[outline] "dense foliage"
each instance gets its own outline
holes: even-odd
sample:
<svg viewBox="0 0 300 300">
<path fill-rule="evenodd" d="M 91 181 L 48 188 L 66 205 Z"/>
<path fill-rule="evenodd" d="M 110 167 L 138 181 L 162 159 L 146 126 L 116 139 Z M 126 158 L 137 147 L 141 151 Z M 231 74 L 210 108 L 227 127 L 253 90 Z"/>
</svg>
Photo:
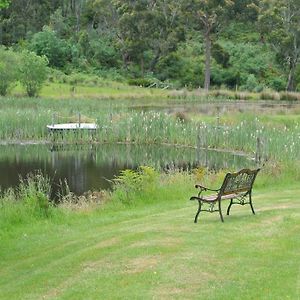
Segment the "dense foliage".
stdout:
<svg viewBox="0 0 300 300">
<path fill-rule="evenodd" d="M 46 56 L 39 56 L 34 53 L 27 50 L 24 50 L 21 52 L 16 53 L 11 50 L 6 50 L 3 46 L 0 50 L 0 95 L 5 96 L 14 85 L 18 82 L 25 88 L 27 95 L 31 97 L 36 96 L 42 87 L 43 84 L 47 78 L 48 68 L 47 70 L 48 61 Z"/>
<path fill-rule="evenodd" d="M 266 88 L 277 90 L 295 90 L 299 87 L 300 75 L 299 61 L 300 49 L 300 9 L 299 0 L 266 0 L 262 1 L 252 0 L 209 1 L 147 0 L 138 1 L 122 0 L 61 0 L 25 1 L 21 0 L 7 1 L 1 0 L 0 5 L 0 43 L 17 51 L 28 50 L 33 51 L 38 55 L 47 57 L 50 67 L 59 69 L 66 73 L 82 71 L 98 75 L 109 74 L 119 74 L 137 85 L 149 85 L 159 82 L 166 82 L 176 87 L 203 87 L 207 89 L 211 86 L 253 91 L 260 91 Z M 6 65 L 2 57 L 0 67 Z"/>
</svg>

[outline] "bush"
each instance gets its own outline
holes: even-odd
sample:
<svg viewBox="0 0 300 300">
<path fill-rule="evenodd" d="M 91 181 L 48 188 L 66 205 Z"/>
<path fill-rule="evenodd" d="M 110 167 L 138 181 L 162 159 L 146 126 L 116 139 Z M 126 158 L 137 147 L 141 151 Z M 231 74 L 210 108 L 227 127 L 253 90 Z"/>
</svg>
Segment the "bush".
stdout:
<svg viewBox="0 0 300 300">
<path fill-rule="evenodd" d="M 97 66 L 106 68 L 119 67 L 121 63 L 120 64 L 120 59 L 119 55 L 117 51 L 113 46 L 110 40 L 108 39 L 96 37 L 98 38 L 90 40 L 90 49 L 92 53 L 92 63 Z"/>
<path fill-rule="evenodd" d="M 131 170 L 125 170 L 121 171 L 121 175 L 117 177 L 114 181 L 114 192 L 113 197 L 124 204 L 131 204 L 136 195 L 140 193 L 144 193 L 144 192 L 148 193 L 156 189 L 157 187 L 159 177 L 159 173 L 154 170 L 153 168 L 145 166 L 141 166 L 137 171 Z"/>
<path fill-rule="evenodd" d="M 11 50 L 7 50 L 1 46 L 0 51 L 0 95 L 6 95 L 8 92 L 13 86 L 17 80 L 18 79 L 17 64 L 17 58 L 16 54 L 12 51 Z"/>
<path fill-rule="evenodd" d="M 281 78 L 272 78 L 268 84 L 269 87 L 276 91 L 281 91 L 285 90 L 286 84 L 286 82 Z"/>
<path fill-rule="evenodd" d="M 258 82 L 255 76 L 256 75 L 250 74 L 247 79 L 246 83 L 243 87 L 243 89 L 245 89 L 252 92 L 253 91 L 255 91 L 258 86 Z"/>
<path fill-rule="evenodd" d="M 31 41 L 30 50 L 34 51 L 37 55 L 42 56 L 46 56 L 49 62 L 50 66 L 61 68 L 65 66 L 69 62 L 71 61 L 71 48 L 68 43 L 64 40 L 57 37 L 55 32 L 51 30 L 47 27 L 44 27 L 43 31 L 35 34 L 34 35 Z"/>
<path fill-rule="evenodd" d="M 143 87 L 149 87 L 154 83 L 150 80 L 146 78 L 136 78 L 132 79 L 129 79 L 128 82 L 129 85 L 133 85 Z"/>
<path fill-rule="evenodd" d="M 212 67 L 211 72 L 211 84 L 214 85 L 220 86 L 224 83 L 226 87 L 233 88 L 240 85 L 241 80 L 241 76 L 239 72 L 233 68 L 225 69 L 218 65 L 214 64 Z"/>
<path fill-rule="evenodd" d="M 47 57 L 43 57 L 37 56 L 35 53 L 24 50 L 21 54 L 21 61 L 19 71 L 19 79 L 21 83 L 25 88 L 28 96 L 31 97 L 36 96 L 40 90 L 44 82 L 47 78 L 47 66 L 48 62 L 46 58 Z"/>
</svg>

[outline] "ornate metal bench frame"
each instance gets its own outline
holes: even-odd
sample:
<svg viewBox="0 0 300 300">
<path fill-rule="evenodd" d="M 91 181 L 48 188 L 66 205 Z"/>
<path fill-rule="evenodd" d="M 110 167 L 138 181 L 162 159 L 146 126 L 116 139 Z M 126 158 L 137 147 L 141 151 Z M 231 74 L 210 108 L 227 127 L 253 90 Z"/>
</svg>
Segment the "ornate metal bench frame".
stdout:
<svg viewBox="0 0 300 300">
<path fill-rule="evenodd" d="M 254 215 L 255 213 L 252 202 L 252 189 L 256 176 L 260 169 L 253 170 L 247 169 L 243 169 L 238 172 L 234 173 L 227 173 L 225 177 L 221 187 L 218 189 L 212 189 L 199 185 L 195 185 L 195 187 L 200 189 L 198 195 L 190 198 L 190 200 L 197 200 L 199 205 L 197 212 L 195 216 L 194 223 L 196 223 L 199 215 L 201 211 L 211 212 L 219 212 L 220 217 L 222 222 L 225 222 L 222 214 L 221 205 L 221 201 L 230 199 L 230 203 L 227 209 L 227 215 L 229 215 L 232 204 L 244 205 L 249 204 Z M 202 194 L 207 191 L 212 192 L 216 192 L 215 194 L 207 195 Z M 208 207 L 204 209 L 201 206 L 208 205 Z M 218 204 L 218 208 L 214 209 L 216 204 Z"/>
</svg>

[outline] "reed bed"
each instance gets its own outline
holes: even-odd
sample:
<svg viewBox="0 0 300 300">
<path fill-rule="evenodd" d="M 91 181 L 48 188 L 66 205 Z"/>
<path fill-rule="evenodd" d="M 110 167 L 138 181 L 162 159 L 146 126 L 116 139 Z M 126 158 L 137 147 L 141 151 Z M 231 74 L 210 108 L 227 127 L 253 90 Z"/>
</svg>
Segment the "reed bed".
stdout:
<svg viewBox="0 0 300 300">
<path fill-rule="evenodd" d="M 259 155 L 269 159 L 284 160 L 300 160 L 300 125 L 298 121 L 293 122 L 293 126 L 285 126 L 284 122 L 280 126 L 276 126 L 272 123 L 250 116 L 241 121 L 233 116 L 233 120 L 228 124 L 205 122 L 195 122 L 163 112 L 130 110 L 122 105 L 109 102 L 102 102 L 86 100 L 70 100 L 62 101 L 34 99 L 16 99 L 2 98 L 1 102 L 0 119 L 0 139 L 2 143 L 7 142 L 33 141 L 63 144 L 106 143 L 114 143 L 118 142 L 125 143 L 148 144 L 169 144 L 200 148 L 206 148 L 230 151 L 241 151 L 253 157 L 259 150 Z M 53 122 L 53 114 L 58 111 L 61 116 L 70 117 L 80 111 L 81 115 L 97 121 L 99 128 L 94 132 L 81 131 L 50 135 L 45 126 Z"/>
</svg>

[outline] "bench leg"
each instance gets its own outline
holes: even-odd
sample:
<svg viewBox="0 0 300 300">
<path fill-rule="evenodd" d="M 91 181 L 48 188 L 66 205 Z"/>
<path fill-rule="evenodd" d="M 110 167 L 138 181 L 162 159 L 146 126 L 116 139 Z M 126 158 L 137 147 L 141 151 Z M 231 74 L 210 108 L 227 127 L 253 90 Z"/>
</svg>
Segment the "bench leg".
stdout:
<svg viewBox="0 0 300 300">
<path fill-rule="evenodd" d="M 253 214 L 255 215 L 255 212 L 252 204 L 252 200 L 251 193 L 249 193 L 249 201 L 251 209 Z"/>
<path fill-rule="evenodd" d="M 219 199 L 218 204 L 220 217 L 222 222 L 224 222 L 223 216 L 222 215 L 221 206 L 221 202 Z"/>
<path fill-rule="evenodd" d="M 197 220 L 199 215 L 201 211 L 201 207 L 202 205 L 201 201 L 198 201 L 199 205 L 199 207 L 194 220 L 194 223 L 197 223 Z"/>
<path fill-rule="evenodd" d="M 231 207 L 233 203 L 233 199 L 231 199 L 230 203 L 227 209 L 227 215 L 229 215 Z"/>
</svg>

